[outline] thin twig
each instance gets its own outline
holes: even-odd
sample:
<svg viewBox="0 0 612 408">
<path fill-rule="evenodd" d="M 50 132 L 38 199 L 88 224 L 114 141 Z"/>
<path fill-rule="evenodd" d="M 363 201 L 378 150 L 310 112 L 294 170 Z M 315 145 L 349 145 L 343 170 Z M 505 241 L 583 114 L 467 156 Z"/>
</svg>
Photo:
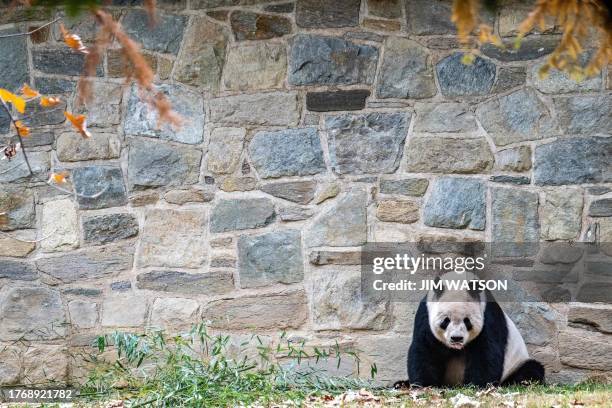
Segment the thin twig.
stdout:
<svg viewBox="0 0 612 408">
<path fill-rule="evenodd" d="M 32 31 L 20 33 L 14 33 L 10 34 L 0 35 L 0 39 L 21 36 L 28 36 L 46 27 L 55 23 L 60 20 L 61 20 L 61 17 L 59 17 L 54 20 L 32 30 Z"/>
<path fill-rule="evenodd" d="M 33 172 L 29 162 L 22 138 L 19 131 L 19 127 L 16 122 L 17 121 L 12 114 L 5 101 L 0 96 L 0 102 L 5 111 L 8 115 L 12 123 L 15 128 L 17 136 L 19 140 L 24 158 L 24 160 L 27 165 L 30 175 L 34 175 L 34 172 Z"/>
</svg>

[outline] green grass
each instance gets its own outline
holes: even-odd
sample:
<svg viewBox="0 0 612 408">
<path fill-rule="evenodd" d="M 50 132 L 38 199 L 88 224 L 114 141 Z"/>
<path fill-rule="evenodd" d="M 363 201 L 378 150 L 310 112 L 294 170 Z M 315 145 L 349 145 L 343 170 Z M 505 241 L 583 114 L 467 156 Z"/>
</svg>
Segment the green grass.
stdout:
<svg viewBox="0 0 612 408">
<path fill-rule="evenodd" d="M 310 347 L 303 342 L 292 341 L 283 334 L 276 343 L 267 342 L 254 335 L 236 347 L 228 336 L 209 334 L 205 326 L 199 325 L 188 333 L 178 336 L 168 336 L 161 332 L 153 332 L 142 334 L 118 333 L 97 338 L 97 352 L 90 357 L 92 369 L 81 390 L 80 406 L 86 407 L 95 406 L 104 407 L 108 401 L 121 400 L 129 407 L 198 407 L 271 406 L 330 406 L 341 401 L 344 407 L 361 406 L 367 402 L 369 406 L 428 407 L 454 407 L 453 399 L 462 394 L 471 401 L 481 403 L 480 408 L 509 406 L 526 407 L 568 407 L 591 406 L 612 407 L 612 386 L 585 382 L 576 386 L 538 386 L 493 388 L 486 390 L 474 388 L 392 390 L 388 388 L 377 388 L 372 380 L 377 374 L 377 366 L 359 367 L 359 351 L 342 347 L 337 344 L 327 347 Z M 369 378 L 333 377 L 317 363 L 335 364 L 339 367 L 343 359 L 349 359 Z"/>
</svg>

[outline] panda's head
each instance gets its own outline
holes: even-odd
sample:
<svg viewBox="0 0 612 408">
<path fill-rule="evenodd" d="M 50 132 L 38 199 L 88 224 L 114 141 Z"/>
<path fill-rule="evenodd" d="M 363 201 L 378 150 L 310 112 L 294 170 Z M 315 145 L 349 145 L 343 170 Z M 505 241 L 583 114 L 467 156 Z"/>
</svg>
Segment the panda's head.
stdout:
<svg viewBox="0 0 612 408">
<path fill-rule="evenodd" d="M 444 288 L 440 290 L 432 291 L 428 294 L 427 303 L 430 330 L 436 338 L 448 348 L 460 350 L 477 337 L 482 330 L 484 322 L 484 312 L 486 305 L 484 294 L 480 292 L 461 290 L 451 290 Z M 442 276 L 439 280 L 446 281 L 456 279 L 471 279 L 464 274 L 459 278 L 453 273 L 454 277 L 447 274 Z"/>
</svg>

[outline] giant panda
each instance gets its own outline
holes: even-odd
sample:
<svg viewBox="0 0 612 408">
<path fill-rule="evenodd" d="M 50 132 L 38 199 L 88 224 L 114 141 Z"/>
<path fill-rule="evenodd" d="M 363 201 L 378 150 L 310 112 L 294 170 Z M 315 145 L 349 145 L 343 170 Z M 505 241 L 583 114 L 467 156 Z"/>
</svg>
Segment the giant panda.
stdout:
<svg viewBox="0 0 612 408">
<path fill-rule="evenodd" d="M 544 367 L 538 362 L 530 358 L 524 340 L 512 321 L 504 312 L 488 291 L 453 290 L 430 290 L 420 303 L 415 317 L 413 337 L 408 353 L 407 366 L 410 385 L 429 386 L 447 386 L 470 385 L 476 386 L 521 384 L 527 382 L 544 383 Z M 453 279 L 450 272 L 437 279 Z M 462 279 L 472 279 L 464 275 Z"/>
</svg>

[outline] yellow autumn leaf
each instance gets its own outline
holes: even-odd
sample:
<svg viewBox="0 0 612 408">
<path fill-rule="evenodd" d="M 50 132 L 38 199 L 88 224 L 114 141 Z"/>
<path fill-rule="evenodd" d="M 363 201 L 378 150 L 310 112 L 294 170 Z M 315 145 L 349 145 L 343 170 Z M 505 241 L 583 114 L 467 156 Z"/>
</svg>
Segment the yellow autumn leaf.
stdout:
<svg viewBox="0 0 612 408">
<path fill-rule="evenodd" d="M 74 115 L 70 113 L 65 111 L 64 114 L 66 118 L 70 121 L 75 129 L 85 138 L 91 138 L 91 133 L 87 129 L 87 123 L 85 115 L 79 114 L 81 115 Z"/>
<path fill-rule="evenodd" d="M 0 98 L 6 102 L 11 103 L 16 108 L 18 112 L 23 114 L 25 111 L 26 103 L 25 99 L 24 99 L 19 96 L 12 93 L 5 89 L 0 88 Z"/>
<path fill-rule="evenodd" d="M 25 83 L 21 89 L 21 93 L 24 98 L 29 99 L 38 97 L 41 94 L 35 90 Z"/>
<path fill-rule="evenodd" d="M 40 105 L 43 107 L 52 107 L 57 105 L 61 102 L 59 98 L 57 97 L 42 97 L 40 101 Z"/>
<path fill-rule="evenodd" d="M 69 175 L 68 172 L 59 172 L 57 173 L 52 173 L 50 176 L 49 183 L 53 183 L 58 184 L 66 183 Z"/>
<path fill-rule="evenodd" d="M 23 137 L 26 137 L 30 135 L 30 131 L 28 127 L 26 125 L 25 126 L 21 120 L 17 120 L 14 124 L 16 128 L 19 135 Z"/>
</svg>

